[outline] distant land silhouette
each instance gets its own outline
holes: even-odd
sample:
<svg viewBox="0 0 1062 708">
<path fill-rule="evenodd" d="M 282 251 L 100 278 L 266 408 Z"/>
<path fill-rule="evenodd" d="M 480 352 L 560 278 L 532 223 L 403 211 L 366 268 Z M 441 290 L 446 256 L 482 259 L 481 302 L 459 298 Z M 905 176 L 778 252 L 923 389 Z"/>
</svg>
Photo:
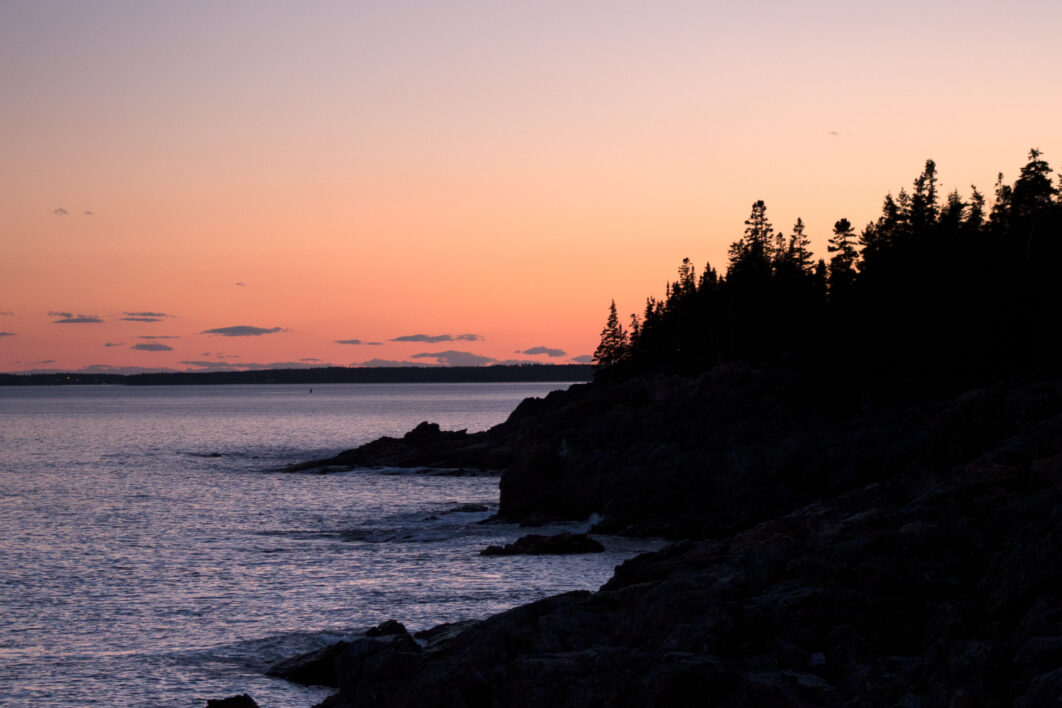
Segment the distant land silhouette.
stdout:
<svg viewBox="0 0 1062 708">
<path fill-rule="evenodd" d="M 0 374 L 0 386 L 89 385 L 212 385 L 237 384 L 317 384 L 340 383 L 429 383 L 576 382 L 589 381 L 593 375 L 593 367 L 589 365 L 569 364 L 525 364 L 478 367 L 400 367 L 358 368 L 332 367 L 241 371 L 146 373 L 129 375 L 85 373 Z"/>
</svg>

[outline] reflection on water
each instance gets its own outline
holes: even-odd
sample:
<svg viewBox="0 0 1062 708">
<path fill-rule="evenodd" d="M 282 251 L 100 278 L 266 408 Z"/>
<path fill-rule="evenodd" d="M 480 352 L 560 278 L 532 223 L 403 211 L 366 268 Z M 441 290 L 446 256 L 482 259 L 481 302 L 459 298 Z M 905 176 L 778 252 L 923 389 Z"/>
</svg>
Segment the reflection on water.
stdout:
<svg viewBox="0 0 1062 708">
<path fill-rule="evenodd" d="M 491 613 L 547 594 L 601 585 L 617 562 L 646 547 L 645 542 L 606 539 L 606 554 L 568 557 L 480 557 L 477 550 L 518 536 L 519 528 L 476 524 L 497 508 L 497 480 L 356 472 L 333 475 L 295 475 L 273 472 L 288 462 L 326 455 L 385 434 L 399 435 L 426 418 L 450 428 L 482 429 L 503 420 L 522 398 L 557 388 L 549 384 L 454 384 L 446 385 L 363 385 L 299 386 L 0 388 L 0 652 L 0 692 L 9 706 L 114 705 L 201 706 L 206 698 L 248 691 L 266 706 L 309 706 L 326 694 L 263 677 L 260 670 L 274 660 L 336 640 L 351 630 L 396 617 L 413 629 Z M 483 504 L 488 511 L 459 511 L 465 503 Z"/>
</svg>

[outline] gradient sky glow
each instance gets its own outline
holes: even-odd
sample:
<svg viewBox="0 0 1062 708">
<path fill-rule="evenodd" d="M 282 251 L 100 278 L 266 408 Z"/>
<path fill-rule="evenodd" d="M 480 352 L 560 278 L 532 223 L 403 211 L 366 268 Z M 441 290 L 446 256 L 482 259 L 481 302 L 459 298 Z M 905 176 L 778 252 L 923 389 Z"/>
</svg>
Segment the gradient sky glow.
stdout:
<svg viewBox="0 0 1062 708">
<path fill-rule="evenodd" d="M 371 360 L 456 363 L 485 360 L 417 355 L 460 351 L 495 360 L 562 362 L 593 352 L 612 297 L 622 312 L 642 311 L 646 294 L 660 295 L 683 256 L 725 268 L 727 244 L 739 237 L 752 202 L 763 198 L 776 229 L 803 218 L 821 256 L 832 222 L 845 216 L 859 227 L 877 216 L 884 193 L 909 185 L 929 156 L 937 161 L 944 191 L 976 185 L 988 195 L 1000 169 L 1012 181 L 1033 146 L 1056 168 L 1062 166 L 1062 41 L 1062 2 L 1045 1 L 747 2 L 203 2 L 6 0 L 0 14 L 0 334 L 0 371 L 102 367 L 190 368 L 287 362 L 344 365 Z"/>
</svg>

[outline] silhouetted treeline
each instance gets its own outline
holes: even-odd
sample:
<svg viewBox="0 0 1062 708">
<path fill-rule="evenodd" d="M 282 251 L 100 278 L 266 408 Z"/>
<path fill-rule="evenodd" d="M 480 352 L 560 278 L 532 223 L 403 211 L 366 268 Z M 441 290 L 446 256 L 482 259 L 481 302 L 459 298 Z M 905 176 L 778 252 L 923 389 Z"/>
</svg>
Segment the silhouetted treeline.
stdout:
<svg viewBox="0 0 1062 708">
<path fill-rule="evenodd" d="M 815 367 L 852 382 L 948 387 L 982 382 L 1005 375 L 1057 367 L 1062 350 L 1062 205 L 1047 162 L 1035 148 L 1013 185 L 999 175 L 991 205 L 975 187 L 966 198 L 955 192 L 940 196 L 935 163 L 929 159 L 910 189 L 885 197 L 880 217 L 857 233 L 847 219 L 838 219 L 829 240 L 827 259 L 813 257 L 803 223 L 799 218 L 788 233 L 773 228 L 762 200 L 754 203 L 742 237 L 731 245 L 725 276 L 708 266 L 698 274 L 686 258 L 662 300 L 649 297 L 644 310 L 624 327 L 613 304 L 595 358 L 599 378 L 620 378 L 660 367 L 694 374 L 726 360 L 786 362 Z"/>
<path fill-rule="evenodd" d="M 281 369 L 248 371 L 146 373 L 130 375 L 83 373 L 29 374 L 0 374 L 0 385 L 210 385 L 233 384 L 309 384 L 348 383 L 433 383 L 578 382 L 591 380 L 593 373 L 591 365 L 567 364 L 528 364 L 475 367 L 370 367 L 362 368 L 328 367 L 304 369 Z"/>
</svg>

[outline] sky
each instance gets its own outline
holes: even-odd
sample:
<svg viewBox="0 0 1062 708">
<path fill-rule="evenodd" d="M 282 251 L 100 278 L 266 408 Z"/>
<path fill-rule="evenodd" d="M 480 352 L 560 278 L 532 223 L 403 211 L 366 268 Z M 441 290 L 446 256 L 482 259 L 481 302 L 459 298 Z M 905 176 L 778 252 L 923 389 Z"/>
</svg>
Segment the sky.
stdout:
<svg viewBox="0 0 1062 708">
<path fill-rule="evenodd" d="M 1012 181 L 1033 146 L 1054 166 L 1062 165 L 1061 4 L 1056 0 L 889 2 L 580 2 L 440 2 L 0 0 L 0 371 L 251 368 L 278 365 L 468 364 L 585 361 L 595 348 L 612 299 L 622 313 L 641 312 L 647 295 L 660 297 L 683 257 L 725 269 L 727 245 L 740 237 L 752 203 L 763 198 L 772 224 L 785 231 L 801 216 L 820 256 L 833 223 L 844 216 L 859 227 L 878 216 L 883 195 L 909 185 L 928 157 L 936 161 L 944 192 L 976 185 L 989 196 L 999 171 Z"/>
</svg>

